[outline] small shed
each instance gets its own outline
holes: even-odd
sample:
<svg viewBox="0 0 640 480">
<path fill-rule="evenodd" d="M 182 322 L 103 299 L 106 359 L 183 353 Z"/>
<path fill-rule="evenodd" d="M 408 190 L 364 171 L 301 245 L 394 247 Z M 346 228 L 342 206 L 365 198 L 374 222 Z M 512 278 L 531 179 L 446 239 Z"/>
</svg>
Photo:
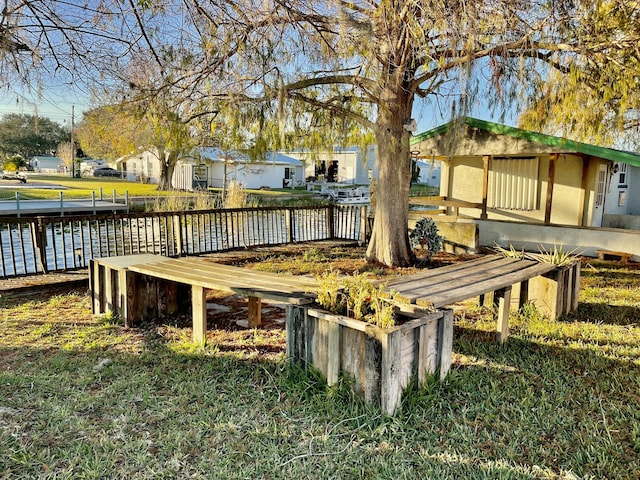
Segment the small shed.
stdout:
<svg viewBox="0 0 640 480">
<path fill-rule="evenodd" d="M 66 167 L 63 160 L 56 156 L 40 155 L 31 158 L 28 163 L 32 167 L 34 172 L 52 174 L 60 173 L 66 171 Z"/>
<path fill-rule="evenodd" d="M 610 226 L 620 228 L 640 229 L 640 154 L 592 145 L 468 117 L 464 117 L 413 137 L 411 147 L 419 159 L 438 159 L 442 166 L 440 194 L 448 199 L 469 203 L 468 208 L 459 208 L 459 215 L 472 218 L 592 227 Z"/>
<path fill-rule="evenodd" d="M 228 152 L 215 148 L 200 148 L 198 154 L 201 163 L 207 165 L 208 178 L 207 182 L 210 187 L 220 188 L 232 181 L 242 184 L 248 189 L 271 188 L 291 188 L 304 184 L 304 167 L 301 161 L 288 155 L 277 152 L 267 152 L 262 159 L 253 160 L 247 155 L 238 151 Z"/>
</svg>

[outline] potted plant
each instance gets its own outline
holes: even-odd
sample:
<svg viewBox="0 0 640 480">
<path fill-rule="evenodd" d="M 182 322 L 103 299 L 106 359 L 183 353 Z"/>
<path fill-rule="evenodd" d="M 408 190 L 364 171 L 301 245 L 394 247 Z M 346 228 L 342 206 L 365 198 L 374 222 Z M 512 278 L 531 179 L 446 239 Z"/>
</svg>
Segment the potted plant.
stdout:
<svg viewBox="0 0 640 480">
<path fill-rule="evenodd" d="M 344 277 L 333 271 L 318 277 L 317 303 L 309 305 L 292 305 L 287 307 L 287 355 L 293 362 L 320 370 L 330 386 L 336 384 L 341 375 L 348 378 L 354 391 L 364 397 L 365 401 L 379 405 L 385 413 L 392 415 L 400 405 L 402 393 L 410 386 L 424 384 L 432 375 L 443 380 L 451 365 L 453 326 L 453 314 L 451 310 L 426 310 L 402 313 L 394 303 L 392 292 L 370 281 L 365 273 Z"/>
</svg>

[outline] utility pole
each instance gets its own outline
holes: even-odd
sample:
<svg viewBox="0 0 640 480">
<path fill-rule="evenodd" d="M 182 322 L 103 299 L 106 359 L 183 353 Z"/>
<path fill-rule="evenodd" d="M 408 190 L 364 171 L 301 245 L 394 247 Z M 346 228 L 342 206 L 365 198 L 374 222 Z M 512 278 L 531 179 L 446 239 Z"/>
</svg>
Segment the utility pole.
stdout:
<svg viewBox="0 0 640 480">
<path fill-rule="evenodd" d="M 75 105 L 72 105 L 71 116 L 71 133 L 70 137 L 71 149 L 71 166 L 72 178 L 75 178 L 75 155 L 74 132 L 74 113 Z"/>
</svg>

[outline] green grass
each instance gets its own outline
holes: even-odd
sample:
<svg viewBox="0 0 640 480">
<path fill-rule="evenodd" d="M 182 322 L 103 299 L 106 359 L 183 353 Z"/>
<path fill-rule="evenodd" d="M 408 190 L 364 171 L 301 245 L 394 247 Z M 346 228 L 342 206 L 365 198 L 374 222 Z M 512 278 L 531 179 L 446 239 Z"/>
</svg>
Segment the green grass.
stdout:
<svg viewBox="0 0 640 480">
<path fill-rule="evenodd" d="M 21 199 L 58 199 L 61 191 L 65 198 L 90 198 L 92 193 L 99 194 L 101 187 L 104 196 L 110 197 L 115 189 L 117 195 L 121 197 L 128 191 L 130 196 L 149 196 L 164 195 L 176 192 L 162 192 L 157 190 L 157 185 L 151 184 L 145 184 L 119 179 L 89 177 L 85 178 L 75 178 L 53 175 L 38 175 L 30 174 L 27 185 L 42 182 L 60 186 L 60 188 L 0 188 L 0 199 L 15 199 L 15 193 L 19 192 Z"/>
<path fill-rule="evenodd" d="M 42 296 L 0 298 L 0 478 L 15 479 L 112 478 L 339 479 L 640 479 L 640 270 L 606 261 L 584 266 L 579 311 L 557 321 L 543 320 L 531 306 L 512 316 L 512 336 L 503 346 L 493 341 L 495 325 L 489 311 L 469 305 L 457 314 L 454 338 L 454 363 L 447 378 L 406 394 L 399 414 L 392 419 L 352 397 L 344 384 L 329 389 L 313 375 L 287 368 L 283 355 L 284 336 L 281 330 L 210 331 L 206 348 L 191 345 L 189 327 L 158 325 L 143 329 L 124 329 L 117 320 L 92 317 L 89 299 L 84 291 Z M 326 262 L 326 253 L 309 251 L 305 260 Z"/>
</svg>

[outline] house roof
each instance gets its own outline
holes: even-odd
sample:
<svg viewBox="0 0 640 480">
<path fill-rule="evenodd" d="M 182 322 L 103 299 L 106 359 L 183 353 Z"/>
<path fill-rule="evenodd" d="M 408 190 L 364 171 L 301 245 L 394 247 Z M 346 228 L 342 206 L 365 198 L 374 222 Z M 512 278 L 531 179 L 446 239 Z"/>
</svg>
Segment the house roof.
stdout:
<svg viewBox="0 0 640 480">
<path fill-rule="evenodd" d="M 206 158 L 211 161 L 223 161 L 225 157 L 236 162 L 243 163 L 248 163 L 252 161 L 249 156 L 243 153 L 237 151 L 229 152 L 224 152 L 223 150 L 213 147 L 203 147 L 199 149 L 200 157 Z M 280 164 L 296 166 L 302 165 L 302 161 L 278 152 L 267 152 L 264 159 L 256 162 L 267 164 Z"/>
<path fill-rule="evenodd" d="M 464 117 L 460 120 L 447 123 L 412 137 L 411 144 L 415 144 L 428 139 L 444 134 L 456 125 L 464 124 L 470 127 L 479 129 L 500 135 L 505 135 L 563 149 L 569 151 L 583 154 L 640 167 L 640 154 L 626 151 L 596 146 L 571 140 L 564 138 L 530 131 L 518 128 L 470 117 Z"/>
</svg>

